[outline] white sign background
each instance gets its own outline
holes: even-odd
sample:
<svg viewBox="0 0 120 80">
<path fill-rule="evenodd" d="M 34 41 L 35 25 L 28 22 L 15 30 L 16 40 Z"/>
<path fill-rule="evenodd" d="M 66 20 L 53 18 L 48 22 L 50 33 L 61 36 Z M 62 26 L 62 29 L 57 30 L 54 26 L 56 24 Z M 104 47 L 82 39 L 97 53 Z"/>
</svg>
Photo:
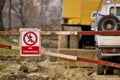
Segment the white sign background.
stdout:
<svg viewBox="0 0 120 80">
<path fill-rule="evenodd" d="M 25 46 L 29 46 L 27 47 L 34 46 L 39 46 L 39 50 L 41 47 L 41 40 L 40 33 L 40 29 L 34 28 L 20 28 L 20 56 L 36 56 L 40 56 L 40 52 L 38 55 L 36 54 L 27 54 L 29 55 L 25 54 L 25 55 L 22 53 L 22 47 Z M 34 32 L 36 34 L 37 38 L 37 42 L 33 45 L 27 45 L 24 41 L 24 37 L 26 33 L 30 33 L 28 32 Z M 31 34 L 32 38 L 31 38 L 34 42 L 35 38 L 33 35 L 32 35 Z M 25 40 L 29 40 L 26 38 L 25 36 Z"/>
</svg>

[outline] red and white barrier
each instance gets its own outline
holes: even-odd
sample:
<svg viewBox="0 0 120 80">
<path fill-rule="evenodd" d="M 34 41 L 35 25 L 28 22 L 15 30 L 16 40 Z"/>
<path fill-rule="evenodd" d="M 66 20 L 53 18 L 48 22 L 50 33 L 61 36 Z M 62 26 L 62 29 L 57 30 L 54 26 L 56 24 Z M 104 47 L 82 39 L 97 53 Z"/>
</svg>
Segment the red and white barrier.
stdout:
<svg viewBox="0 0 120 80">
<path fill-rule="evenodd" d="M 41 33 L 40 31 L 41 35 L 105 35 L 116 34 L 116 35 L 120 34 L 120 31 L 41 31 Z M 0 35 L 20 35 L 20 33 L 18 32 L 14 32 L 8 31 L 10 32 L 6 31 L 8 32 L 2 31 L 0 31 Z"/>
<path fill-rule="evenodd" d="M 0 48 L 4 48 L 9 49 L 19 50 L 19 47 L 15 46 L 8 45 L 2 44 L 0 44 Z"/>
<path fill-rule="evenodd" d="M 86 62 L 91 63 L 104 65 L 113 67 L 120 68 L 120 64 L 116 63 L 109 62 L 100 60 L 96 60 L 92 59 L 84 58 L 76 56 L 68 55 L 58 53 L 48 52 L 44 51 L 41 53 L 47 55 L 51 56 L 63 58 L 72 60 Z"/>
<path fill-rule="evenodd" d="M 120 68 L 120 64 L 116 63 L 109 62 L 100 60 L 96 60 L 92 59 L 84 58 L 76 56 L 69 55 L 57 53 L 52 52 L 48 51 L 41 51 L 41 54 L 46 55 L 57 57 L 62 58 L 73 60 L 78 61 L 86 62 L 91 63 L 104 65 L 113 67 Z M 0 48 L 4 48 L 11 49 L 19 50 L 19 47 L 7 45 L 2 45 L 4 44 L 0 45 Z"/>
</svg>

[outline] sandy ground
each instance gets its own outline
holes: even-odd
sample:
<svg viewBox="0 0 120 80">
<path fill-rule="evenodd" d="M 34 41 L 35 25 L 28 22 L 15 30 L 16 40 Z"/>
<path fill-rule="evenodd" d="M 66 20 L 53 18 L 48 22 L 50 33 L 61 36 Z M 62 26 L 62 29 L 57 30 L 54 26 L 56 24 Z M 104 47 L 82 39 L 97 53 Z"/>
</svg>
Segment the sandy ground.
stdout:
<svg viewBox="0 0 120 80">
<path fill-rule="evenodd" d="M 74 68 L 69 66 L 70 65 L 65 64 L 61 64 L 56 60 L 58 59 L 54 57 L 46 56 L 42 55 L 41 57 L 28 57 L 12 56 L 0 56 L 0 80 L 120 80 L 120 75 L 97 75 L 96 73 L 96 69 L 94 68 L 82 68 L 78 67 Z M 55 52 L 57 52 L 57 38 L 52 38 L 52 41 L 49 37 L 49 40 L 48 37 L 45 37 L 42 41 L 42 46 L 44 47 L 48 50 Z"/>
<path fill-rule="evenodd" d="M 68 65 L 64 64 L 59 64 L 56 59 L 53 60 L 49 58 L 52 58 L 48 56 L 34 57 L 21 57 L 17 56 L 19 57 L 13 56 L 15 57 L 3 57 L 1 58 L 0 56 L 0 69 L 2 69 L 0 73 L 0 80 L 120 80 L 120 75 L 96 75 L 96 69 L 90 68 L 82 68 L 78 67 L 76 68 L 72 68 Z"/>
</svg>

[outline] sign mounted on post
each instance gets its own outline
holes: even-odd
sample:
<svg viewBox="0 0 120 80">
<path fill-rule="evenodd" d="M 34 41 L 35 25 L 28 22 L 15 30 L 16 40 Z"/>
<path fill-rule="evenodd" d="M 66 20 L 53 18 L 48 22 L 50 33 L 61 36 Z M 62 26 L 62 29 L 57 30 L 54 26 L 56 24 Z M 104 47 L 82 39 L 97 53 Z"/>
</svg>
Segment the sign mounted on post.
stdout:
<svg viewBox="0 0 120 80">
<path fill-rule="evenodd" d="M 40 56 L 41 40 L 40 42 L 41 38 L 40 40 L 41 37 L 40 36 L 40 30 L 35 28 L 21 28 L 20 31 L 20 56 Z"/>
</svg>

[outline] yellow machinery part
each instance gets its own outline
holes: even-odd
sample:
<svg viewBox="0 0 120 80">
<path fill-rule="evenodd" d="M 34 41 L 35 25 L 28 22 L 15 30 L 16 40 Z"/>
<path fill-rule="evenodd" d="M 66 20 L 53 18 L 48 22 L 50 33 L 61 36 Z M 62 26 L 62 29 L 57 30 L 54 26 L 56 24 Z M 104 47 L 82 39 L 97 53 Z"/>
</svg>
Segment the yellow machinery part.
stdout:
<svg viewBox="0 0 120 80">
<path fill-rule="evenodd" d="M 101 0 L 63 0 L 62 9 L 62 24 L 65 25 L 63 24 L 68 25 L 91 25 L 91 23 L 93 20 L 92 18 L 91 20 L 91 15 L 93 11 L 97 11 L 99 4 Z M 120 3 L 120 0 L 115 0 L 117 1 L 119 1 Z M 111 2 L 114 1 L 114 0 L 111 0 Z M 103 1 L 105 2 L 106 0 Z"/>
</svg>

